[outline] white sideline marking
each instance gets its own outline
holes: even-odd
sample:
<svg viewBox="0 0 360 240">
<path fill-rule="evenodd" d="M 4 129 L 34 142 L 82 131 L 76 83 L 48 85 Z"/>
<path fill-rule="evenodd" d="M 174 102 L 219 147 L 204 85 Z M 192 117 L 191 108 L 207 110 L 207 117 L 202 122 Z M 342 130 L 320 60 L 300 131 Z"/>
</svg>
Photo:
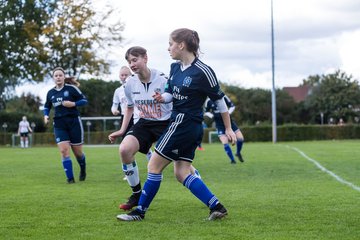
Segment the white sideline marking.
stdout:
<svg viewBox="0 0 360 240">
<path fill-rule="evenodd" d="M 334 173 L 332 171 L 328 170 L 315 160 L 309 157 L 304 153 L 300 150 L 294 147 L 293 147 L 286 145 L 287 147 L 292 149 L 296 151 L 305 158 L 316 165 L 319 169 L 330 175 L 336 179 L 338 181 L 343 184 L 345 184 L 349 186 L 355 190 L 360 191 L 360 187 L 357 186 L 352 183 L 345 180 L 340 177 Z"/>
</svg>

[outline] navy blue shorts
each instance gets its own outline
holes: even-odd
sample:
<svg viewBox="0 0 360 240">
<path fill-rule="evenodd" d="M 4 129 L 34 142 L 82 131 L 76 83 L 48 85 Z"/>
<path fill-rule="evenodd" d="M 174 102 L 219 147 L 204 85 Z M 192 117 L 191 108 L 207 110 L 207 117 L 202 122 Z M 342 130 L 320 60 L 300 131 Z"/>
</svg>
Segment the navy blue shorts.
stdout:
<svg viewBox="0 0 360 240">
<path fill-rule="evenodd" d="M 182 113 L 179 113 L 171 117 L 171 121 L 168 127 L 159 140 L 155 148 L 156 152 L 163 157 L 171 161 L 183 160 L 184 161 L 192 162 L 194 158 L 197 147 L 202 141 L 203 133 L 203 129 L 202 122 L 195 121 L 190 117 Z"/>
<path fill-rule="evenodd" d="M 84 135 L 83 126 L 81 120 L 79 116 L 75 117 L 71 117 L 67 116 L 66 117 L 58 118 L 54 119 L 54 129 L 55 139 L 56 143 L 65 142 L 69 142 L 73 145 L 78 145 L 83 144 L 84 140 Z"/>
<path fill-rule="evenodd" d="M 169 123 L 169 120 L 159 121 L 146 120 L 141 118 L 132 126 L 132 127 L 127 133 L 126 135 L 133 135 L 138 140 L 139 144 L 140 147 L 139 152 L 146 154 L 147 154 L 153 143 L 157 141 L 167 127 Z"/>
<path fill-rule="evenodd" d="M 218 136 L 224 135 L 225 133 L 225 128 L 224 124 L 216 124 L 217 132 Z M 231 127 L 234 132 L 238 131 L 239 129 L 235 122 L 232 119 L 231 122 Z"/>
</svg>

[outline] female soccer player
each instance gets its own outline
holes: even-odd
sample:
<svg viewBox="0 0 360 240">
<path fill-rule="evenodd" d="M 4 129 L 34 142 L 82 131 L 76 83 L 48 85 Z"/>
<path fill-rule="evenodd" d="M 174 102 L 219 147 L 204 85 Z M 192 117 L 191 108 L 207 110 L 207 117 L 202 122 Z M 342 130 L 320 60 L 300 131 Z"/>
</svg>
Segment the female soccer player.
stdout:
<svg viewBox="0 0 360 240">
<path fill-rule="evenodd" d="M 125 109 L 127 108 L 127 101 L 125 93 L 125 86 L 127 77 L 128 77 L 132 74 L 130 68 L 126 66 L 122 66 L 120 69 L 119 76 L 121 82 L 121 86 L 116 89 L 113 96 L 113 103 L 111 109 L 113 115 L 121 115 L 121 122 L 122 120 L 123 122 Z M 124 135 L 128 132 L 133 125 L 134 124 L 133 117 L 133 115 L 129 122 L 128 126 L 126 130 L 123 134 Z M 149 160 L 151 156 L 152 152 L 150 148 L 149 151 L 146 155 L 147 159 Z M 124 180 L 126 180 L 126 176 L 125 175 Z M 119 105 L 120 107 L 120 112 L 119 109 Z"/>
<path fill-rule="evenodd" d="M 82 124 L 77 107 L 87 104 L 86 98 L 78 88 L 80 84 L 73 77 L 65 78 L 65 71 L 60 67 L 58 67 L 53 70 L 53 78 L 56 86 L 48 91 L 44 108 L 44 122 L 46 125 L 49 121 L 49 112 L 53 106 L 55 111 L 54 116 L 54 131 L 55 139 L 61 154 L 63 167 L 67 178 L 67 183 L 75 183 L 71 158 L 70 157 L 70 148 L 71 148 L 80 166 L 80 170 L 79 181 L 84 181 L 86 177 L 86 163 L 84 154 L 82 148 L 84 133 Z"/>
<path fill-rule="evenodd" d="M 114 142 L 116 138 L 125 135 L 119 147 L 119 153 L 123 167 L 123 171 L 132 190 L 132 194 L 126 203 L 120 204 L 119 209 L 128 210 L 137 205 L 141 192 L 141 186 L 138 167 L 135 158 L 135 154 L 139 152 L 147 154 L 152 144 L 156 142 L 168 125 L 171 112 L 172 104 L 161 104 L 156 102 L 152 97 L 156 91 L 163 93 L 166 85 L 167 79 L 163 73 L 155 69 L 151 69 L 147 67 L 148 58 L 146 49 L 142 47 L 136 46 L 128 49 L 126 53 L 125 58 L 134 74 L 128 77 L 124 89 L 127 105 L 123 110 L 124 115 L 120 131 L 113 132 L 109 136 L 109 141 Z M 127 131 L 128 126 L 132 123 L 132 117 L 134 120 L 134 125 Z"/>
<path fill-rule="evenodd" d="M 224 149 L 229 158 L 231 163 L 234 164 L 236 163 L 231 147 L 229 144 L 228 138 L 225 134 L 225 126 L 223 121 L 219 110 L 215 102 L 209 99 L 206 104 L 206 111 L 208 116 L 212 116 L 214 119 L 216 126 L 219 138 L 224 147 Z M 240 162 L 244 162 L 244 160 L 241 153 L 242 145 L 243 147 L 244 138 L 242 133 L 234 121 L 231 118 L 231 125 L 232 129 L 235 133 L 237 141 L 236 142 L 236 155 Z M 229 110 L 228 109 L 230 115 L 235 109 L 235 106 L 228 96 L 224 96 L 224 99 L 227 106 Z"/>
<path fill-rule="evenodd" d="M 22 119 L 23 120 L 19 122 L 18 135 L 20 135 L 20 140 L 21 148 L 28 148 L 29 144 L 28 135 L 30 131 L 31 134 L 32 130 L 28 121 L 27 120 L 26 116 L 23 116 Z"/>
<path fill-rule="evenodd" d="M 125 134 L 132 115 L 134 116 L 134 124 L 130 130 L 126 134 L 119 147 L 119 152 L 123 166 L 123 170 L 127 178 L 128 183 L 132 189 L 132 194 L 126 203 L 120 204 L 119 208 L 125 210 L 129 210 L 138 204 L 141 193 L 141 186 L 138 167 L 135 158 L 135 154 L 139 152 L 147 154 L 152 144 L 157 141 L 168 125 L 172 107 L 172 103 L 163 104 L 156 101 L 152 96 L 156 93 L 164 93 L 166 83 L 167 79 L 163 73 L 155 69 L 151 69 L 147 67 L 148 58 L 146 49 L 142 47 L 136 46 L 127 50 L 125 57 L 134 75 L 129 77 L 125 86 L 125 93 L 127 100 L 127 107 L 124 114 L 124 119 L 120 130 L 110 134 L 109 139 L 112 143 L 118 137 Z M 191 170 L 195 173 L 195 168 Z"/>
<path fill-rule="evenodd" d="M 162 171 L 172 162 L 174 162 L 174 170 L 177 180 L 187 188 L 199 199 L 210 208 L 209 220 L 213 220 L 223 218 L 227 213 L 226 208 L 221 204 L 217 198 L 207 187 L 202 180 L 195 175 L 191 174 L 191 168 L 196 149 L 201 141 L 203 133 L 203 128 L 202 124 L 203 116 L 203 106 L 206 99 L 208 97 L 216 102 L 218 106 L 224 121 L 226 134 L 234 145 L 236 137 L 231 128 L 230 117 L 225 103 L 223 99 L 224 93 L 221 91 L 217 80 L 215 74 L 211 68 L 198 59 L 199 45 L 200 40 L 197 32 L 183 27 L 172 32 L 170 36 L 168 50 L 172 58 L 179 61 L 172 64 L 167 88 L 164 94 L 155 94 L 153 98 L 159 102 L 167 103 L 173 101 L 173 108 L 170 123 L 168 127 L 156 144 L 155 150 L 148 164 L 148 176 L 143 188 L 138 207 L 128 214 L 121 214 L 116 217 L 120 220 L 127 221 L 138 221 L 144 219 L 146 211 L 159 189 L 162 178 Z"/>
<path fill-rule="evenodd" d="M 126 100 L 124 89 L 126 81 L 126 78 L 130 76 L 131 74 L 131 70 L 126 66 L 122 66 L 120 69 L 119 76 L 121 84 L 121 86 L 116 89 L 113 96 L 113 103 L 111 109 L 111 111 L 115 116 L 121 114 L 122 116 L 124 115 L 124 111 L 127 105 Z M 119 105 L 120 107 L 120 112 L 119 109 Z"/>
</svg>

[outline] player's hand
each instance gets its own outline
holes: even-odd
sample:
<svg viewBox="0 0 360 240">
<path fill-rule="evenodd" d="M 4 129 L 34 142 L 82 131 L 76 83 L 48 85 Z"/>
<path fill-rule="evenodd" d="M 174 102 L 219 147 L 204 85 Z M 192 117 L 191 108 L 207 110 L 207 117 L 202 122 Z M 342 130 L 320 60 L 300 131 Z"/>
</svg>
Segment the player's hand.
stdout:
<svg viewBox="0 0 360 240">
<path fill-rule="evenodd" d="M 228 138 L 229 142 L 233 143 L 231 144 L 234 145 L 235 145 L 236 141 L 236 136 L 233 130 L 231 129 L 227 129 L 226 128 L 225 133 Z"/>
<path fill-rule="evenodd" d="M 162 103 L 164 102 L 164 98 L 162 96 L 160 92 L 154 92 L 156 93 L 152 96 L 157 102 Z"/>
<path fill-rule="evenodd" d="M 49 121 L 49 116 L 44 116 L 44 124 L 47 125 Z"/>
<path fill-rule="evenodd" d="M 115 137 L 110 134 L 108 137 L 108 138 L 111 143 L 115 143 L 114 142 L 116 138 L 117 137 Z"/>
<path fill-rule="evenodd" d="M 111 143 L 114 143 L 117 137 L 121 137 L 123 134 L 121 131 L 121 130 L 114 132 L 109 135 L 108 138 Z"/>
<path fill-rule="evenodd" d="M 119 116 L 120 112 L 119 110 L 116 110 L 112 111 L 113 115 L 117 116 L 118 114 Z"/>
<path fill-rule="evenodd" d="M 75 102 L 69 101 L 63 101 L 62 104 L 64 107 L 69 107 L 67 108 L 74 107 L 75 107 Z"/>
</svg>

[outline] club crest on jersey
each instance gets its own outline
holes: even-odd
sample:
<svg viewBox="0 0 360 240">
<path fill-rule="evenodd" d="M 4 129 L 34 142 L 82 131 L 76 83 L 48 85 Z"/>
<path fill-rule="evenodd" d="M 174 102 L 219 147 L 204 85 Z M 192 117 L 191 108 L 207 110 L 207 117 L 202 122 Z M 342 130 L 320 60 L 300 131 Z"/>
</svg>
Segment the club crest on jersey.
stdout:
<svg viewBox="0 0 360 240">
<path fill-rule="evenodd" d="M 183 84 L 183 86 L 188 87 L 189 87 L 192 81 L 192 78 L 188 76 L 184 79 Z"/>
<path fill-rule="evenodd" d="M 69 92 L 68 91 L 64 91 L 64 97 L 68 97 L 69 96 Z"/>
<path fill-rule="evenodd" d="M 155 88 L 154 92 L 159 93 L 161 93 L 161 89 L 159 88 Z"/>
</svg>

